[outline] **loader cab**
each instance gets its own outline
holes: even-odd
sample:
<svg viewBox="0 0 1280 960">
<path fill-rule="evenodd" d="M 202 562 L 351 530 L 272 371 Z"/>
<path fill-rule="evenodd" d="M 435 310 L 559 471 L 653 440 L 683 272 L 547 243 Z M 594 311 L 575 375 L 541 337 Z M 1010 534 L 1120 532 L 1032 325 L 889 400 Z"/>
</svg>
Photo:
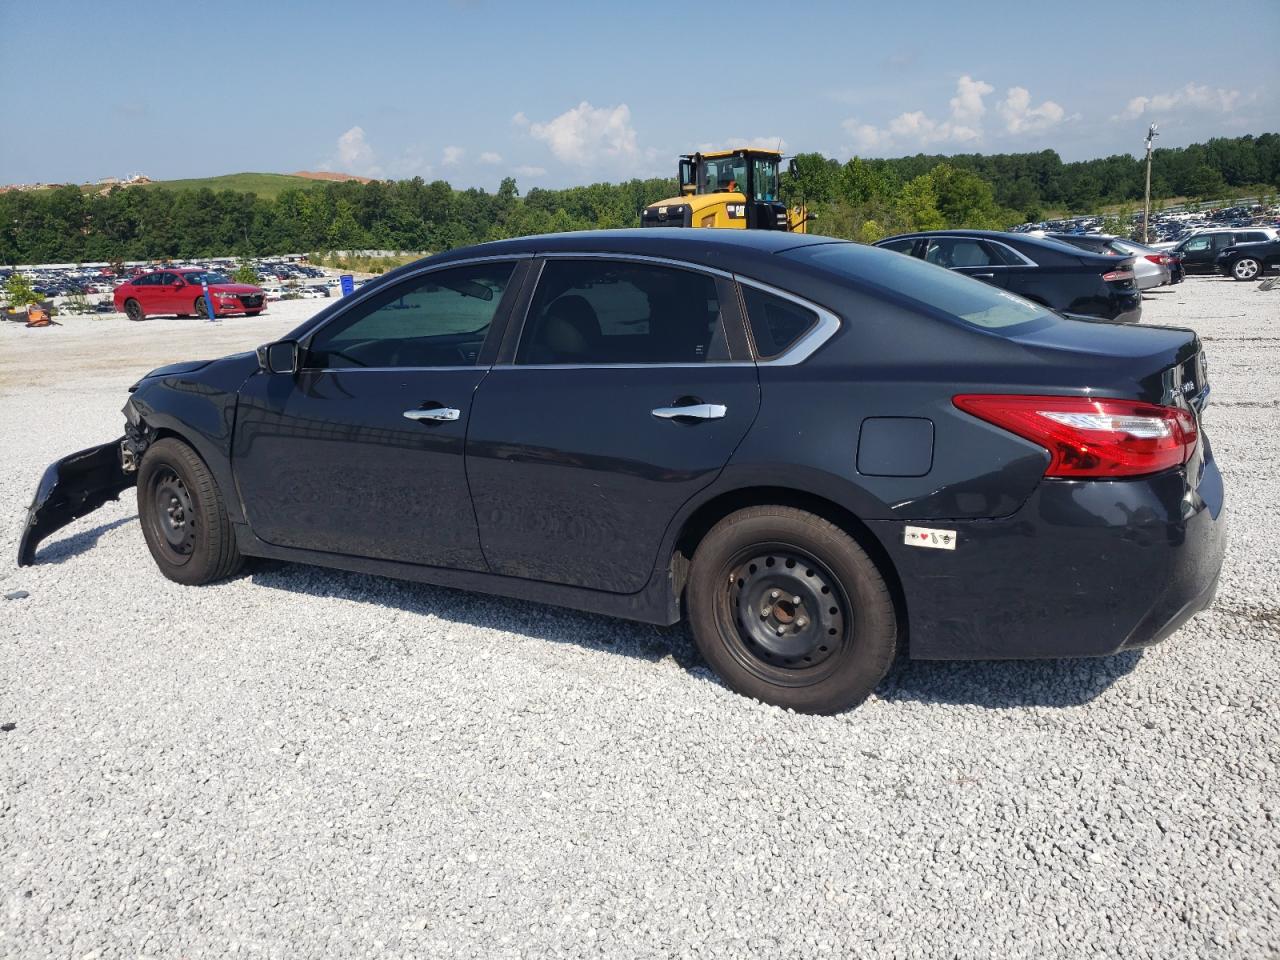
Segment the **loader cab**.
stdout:
<svg viewBox="0 0 1280 960">
<path fill-rule="evenodd" d="M 806 212 L 801 208 L 790 212 L 781 198 L 779 170 L 781 154 L 773 150 L 737 149 L 681 155 L 678 166 L 679 197 L 649 205 L 641 213 L 641 226 L 682 226 L 790 230 L 805 232 Z"/>
</svg>

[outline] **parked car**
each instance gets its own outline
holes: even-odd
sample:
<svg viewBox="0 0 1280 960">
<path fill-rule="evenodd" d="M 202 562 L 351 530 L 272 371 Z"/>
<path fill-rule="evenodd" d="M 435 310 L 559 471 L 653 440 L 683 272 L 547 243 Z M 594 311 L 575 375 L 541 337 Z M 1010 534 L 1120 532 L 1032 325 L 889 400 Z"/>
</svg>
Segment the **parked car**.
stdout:
<svg viewBox="0 0 1280 960">
<path fill-rule="evenodd" d="M 1198 413 L 1208 390 L 1200 341 L 1192 330 L 1078 322 L 947 269 L 859 244 L 778 232 L 657 229 L 529 237 L 451 251 L 381 276 L 256 353 L 160 367 L 131 388 L 123 437 L 60 460 L 42 478 L 20 544 L 20 564 L 32 563 L 40 539 L 135 484 L 143 536 L 162 574 L 181 584 L 203 584 L 233 575 L 247 556 L 270 557 L 471 589 L 666 625 L 687 616 L 701 654 L 733 690 L 799 711 L 836 712 L 860 701 L 876 687 L 898 652 L 934 659 L 1105 655 L 1159 641 L 1212 599 L 1224 550 L 1223 485 Z"/>
<path fill-rule="evenodd" d="M 1240 281 L 1249 281 L 1261 279 L 1268 270 L 1280 267 L 1280 239 L 1267 242 L 1228 247 L 1217 255 L 1216 264 L 1218 272 Z"/>
<path fill-rule="evenodd" d="M 1225 249 L 1247 243 L 1259 243 L 1277 239 L 1276 231 L 1270 228 L 1258 227 L 1245 230 L 1205 230 L 1184 239 L 1173 246 L 1169 252 L 1178 254 L 1182 259 L 1186 273 L 1215 273 L 1217 268 L 1217 256 Z"/>
<path fill-rule="evenodd" d="M 1063 234 L 1053 233 L 1044 236 L 1098 254 L 1134 258 L 1135 284 L 1139 290 L 1147 290 L 1173 282 L 1171 267 L 1173 258 L 1168 254 L 1123 238 L 1102 234 Z"/>
<path fill-rule="evenodd" d="M 265 298 L 261 288 L 253 285 L 236 283 L 220 273 L 188 269 L 155 271 L 135 276 L 115 288 L 113 299 L 116 310 L 123 312 L 132 320 L 139 321 L 149 316 L 171 314 L 179 316 L 209 316 L 204 294 L 204 284 L 208 283 L 209 293 L 212 298 L 215 316 L 235 315 L 258 316 L 265 308 Z"/>
<path fill-rule="evenodd" d="M 1136 322 L 1141 318 L 1141 294 L 1135 282 L 1134 259 L 1091 253 L 1058 241 L 1022 234 L 987 231 L 936 231 L 896 236 L 879 241 L 876 246 L 941 265 L 1002 288 L 1070 317 Z"/>
</svg>

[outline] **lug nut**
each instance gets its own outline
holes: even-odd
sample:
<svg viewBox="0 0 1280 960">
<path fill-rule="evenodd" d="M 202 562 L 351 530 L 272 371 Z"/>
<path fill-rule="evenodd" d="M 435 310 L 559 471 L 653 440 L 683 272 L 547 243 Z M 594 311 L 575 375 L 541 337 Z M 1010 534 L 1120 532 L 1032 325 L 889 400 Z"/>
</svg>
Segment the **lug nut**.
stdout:
<svg viewBox="0 0 1280 960">
<path fill-rule="evenodd" d="M 796 627 L 802 629 L 808 625 L 808 621 L 804 618 L 799 618 L 796 622 Z"/>
<path fill-rule="evenodd" d="M 792 596 L 792 604 L 798 605 L 802 603 L 801 597 L 797 596 Z"/>
<path fill-rule="evenodd" d="M 771 598 L 777 600 L 780 596 L 780 591 L 776 590 L 772 590 L 770 594 Z"/>
</svg>

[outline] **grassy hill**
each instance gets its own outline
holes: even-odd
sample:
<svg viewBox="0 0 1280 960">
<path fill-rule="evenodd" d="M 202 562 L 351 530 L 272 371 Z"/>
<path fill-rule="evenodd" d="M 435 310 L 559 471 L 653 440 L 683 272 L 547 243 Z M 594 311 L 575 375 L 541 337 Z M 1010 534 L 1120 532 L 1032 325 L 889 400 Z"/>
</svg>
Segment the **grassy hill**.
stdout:
<svg viewBox="0 0 1280 960">
<path fill-rule="evenodd" d="M 285 190 L 314 187 L 320 181 L 290 175 L 271 173 L 244 172 L 212 177 L 170 180 L 141 185 L 141 189 L 174 190 L 193 190 L 206 188 L 216 191 L 229 190 L 254 193 L 266 199 L 274 199 Z"/>
</svg>

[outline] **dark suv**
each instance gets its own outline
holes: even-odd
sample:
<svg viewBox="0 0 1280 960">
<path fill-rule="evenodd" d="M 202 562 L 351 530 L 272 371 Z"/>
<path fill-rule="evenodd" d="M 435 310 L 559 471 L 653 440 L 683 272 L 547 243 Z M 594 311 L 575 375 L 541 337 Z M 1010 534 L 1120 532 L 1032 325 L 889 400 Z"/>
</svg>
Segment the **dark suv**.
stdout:
<svg viewBox="0 0 1280 960">
<path fill-rule="evenodd" d="M 1103 655 L 1161 640 L 1212 598 L 1224 545 L 1223 485 L 1199 417 L 1208 389 L 1199 339 L 1192 331 L 1077 322 L 952 271 L 861 244 L 773 231 L 652 229 L 531 237 L 452 251 L 394 271 L 327 307 L 284 339 L 249 353 L 155 369 L 130 390 L 123 437 L 57 461 L 41 479 L 20 545 L 20 563 L 33 563 L 40 539 L 135 485 L 141 533 L 160 572 L 178 583 L 200 585 L 235 574 L 251 556 L 395 576 L 667 625 L 687 618 L 701 654 L 733 690 L 801 711 L 840 711 L 871 693 L 899 651 L 930 659 Z"/>
<path fill-rule="evenodd" d="M 1133 259 L 1093 253 L 1058 241 L 1023 234 L 988 231 L 939 231 L 895 236 L 878 242 L 876 246 L 928 261 L 1003 288 L 1070 317 L 1138 323 L 1141 316 L 1141 294 L 1136 283 Z"/>
<path fill-rule="evenodd" d="M 1182 257 L 1183 267 L 1187 273 L 1218 273 L 1218 256 L 1228 248 L 1244 244 L 1260 243 L 1275 240 L 1277 235 L 1273 228 L 1254 227 L 1256 228 L 1208 230 L 1197 233 L 1180 241 L 1169 252 Z"/>
</svg>

